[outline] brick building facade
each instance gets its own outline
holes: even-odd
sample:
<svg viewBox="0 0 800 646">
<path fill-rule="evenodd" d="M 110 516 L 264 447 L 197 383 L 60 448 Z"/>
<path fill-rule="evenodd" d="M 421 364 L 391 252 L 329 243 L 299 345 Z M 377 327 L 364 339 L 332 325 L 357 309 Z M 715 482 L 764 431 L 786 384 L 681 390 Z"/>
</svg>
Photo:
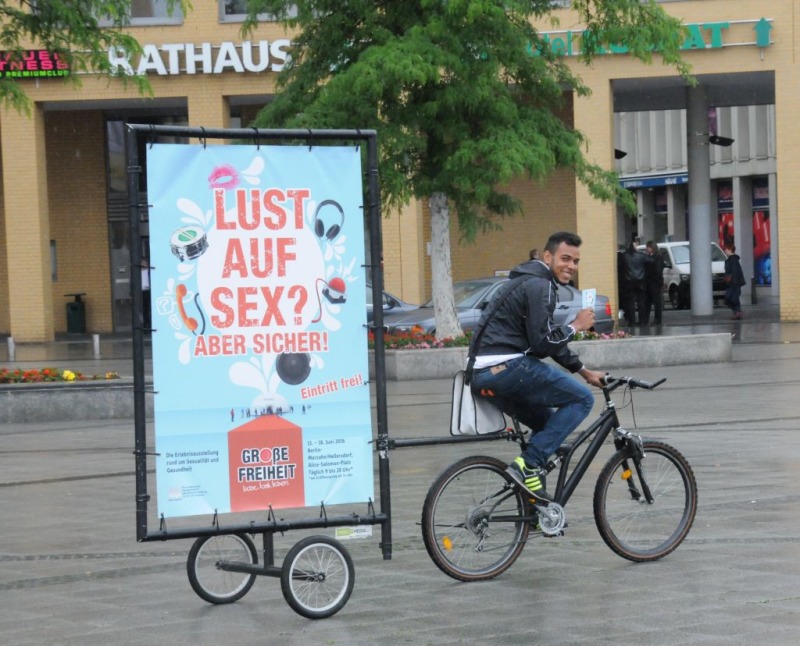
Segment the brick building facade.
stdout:
<svg viewBox="0 0 800 646">
<path fill-rule="evenodd" d="M 69 329 L 65 305 L 76 292 L 84 294 L 87 332 L 124 333 L 130 328 L 128 285 L 130 267 L 125 265 L 124 169 L 115 138 L 123 122 L 163 123 L 220 128 L 246 125 L 275 90 L 275 79 L 290 38 L 278 25 L 267 22 L 243 39 L 235 4 L 221 0 L 196 6 L 184 18 L 164 19 L 149 14 L 135 22 L 130 31 L 146 48 L 146 60 L 138 65 L 152 81 L 153 98 L 143 98 L 116 82 L 86 74 L 78 88 L 57 79 L 20 79 L 35 106 L 31 116 L 0 110 L 0 330 L 20 342 L 46 341 Z M 800 320 L 800 224 L 792 217 L 791 190 L 778 191 L 776 187 L 792 187 L 800 162 L 796 116 L 799 90 L 797 57 L 800 11 L 794 0 L 758 8 L 739 0 L 688 0 L 663 5 L 693 28 L 684 53 L 698 78 L 732 97 L 742 74 L 751 74 L 772 95 L 744 97 L 745 103 L 770 103 L 775 140 L 768 175 L 773 246 L 771 291 L 778 297 L 783 320 Z M 531 247 L 541 247 L 551 230 L 574 229 L 584 238 L 580 283 L 616 297 L 616 249 L 628 232 L 615 205 L 598 203 L 569 173 L 560 171 L 544 184 L 518 179 L 508 188 L 522 200 L 525 217 L 503 220 L 501 230 L 480 235 L 475 244 L 461 243 L 458 231 L 452 231 L 454 280 L 490 275 L 525 260 Z M 652 101 L 627 106 L 626 110 L 663 110 L 680 82 L 673 70 L 657 64 L 648 67 L 619 52 L 600 58 L 592 68 L 577 70 L 592 89 L 590 98 L 575 98 L 563 117 L 588 136 L 588 158 L 613 169 L 619 138 L 614 116 L 639 83 L 650 89 Z M 429 222 L 426 203 L 413 203 L 383 222 L 385 288 L 411 302 L 421 302 L 430 297 Z M 562 27 L 540 26 L 571 55 L 580 38 L 568 9 L 558 9 Z M 149 13 L 157 15 L 161 0 L 151 0 Z M 722 165 L 716 177 L 736 177 Z M 765 21 L 768 26 L 768 43 L 762 39 Z"/>
</svg>

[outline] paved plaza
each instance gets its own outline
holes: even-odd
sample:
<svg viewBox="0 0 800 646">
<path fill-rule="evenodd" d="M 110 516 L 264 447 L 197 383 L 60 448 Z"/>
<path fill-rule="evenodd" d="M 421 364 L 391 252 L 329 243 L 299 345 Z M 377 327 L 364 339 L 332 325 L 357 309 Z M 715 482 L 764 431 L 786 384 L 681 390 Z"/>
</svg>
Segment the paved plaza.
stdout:
<svg viewBox="0 0 800 646">
<path fill-rule="evenodd" d="M 419 525 L 423 499 L 433 478 L 444 466 L 467 454 L 482 453 L 512 459 L 515 446 L 501 442 L 398 449 L 390 452 L 394 558 L 381 559 L 379 526 L 372 537 L 345 542 L 355 561 L 356 583 L 350 602 L 333 618 L 313 622 L 296 615 L 283 600 L 278 579 L 261 577 L 243 599 L 229 606 L 210 606 L 194 594 L 185 575 L 190 539 L 138 544 L 135 539 L 133 421 L 127 420 L 4 425 L 0 429 L 0 640 L 12 645 L 77 645 L 348 644 L 796 644 L 800 626 L 800 533 L 799 344 L 793 327 L 764 320 L 760 338 L 734 345 L 732 363 L 629 370 L 628 374 L 652 380 L 665 375 L 669 380 L 655 392 L 635 391 L 633 404 L 618 391 L 614 395 L 623 423 L 648 438 L 663 440 L 681 449 L 694 468 L 699 488 L 699 508 L 692 532 L 675 553 L 656 563 L 634 564 L 615 555 L 601 540 L 592 517 L 591 498 L 595 478 L 611 449 L 605 449 L 565 509 L 570 523 L 563 538 L 531 540 L 514 566 L 492 582 L 465 584 L 449 579 L 434 566 L 423 547 Z M 450 380 L 389 382 L 389 432 L 395 438 L 428 437 L 448 432 Z M 278 560 L 302 535 L 333 530 L 291 531 L 275 539 Z M 152 502 L 151 530 L 159 525 Z M 367 512 L 357 505 L 346 511 Z"/>
</svg>

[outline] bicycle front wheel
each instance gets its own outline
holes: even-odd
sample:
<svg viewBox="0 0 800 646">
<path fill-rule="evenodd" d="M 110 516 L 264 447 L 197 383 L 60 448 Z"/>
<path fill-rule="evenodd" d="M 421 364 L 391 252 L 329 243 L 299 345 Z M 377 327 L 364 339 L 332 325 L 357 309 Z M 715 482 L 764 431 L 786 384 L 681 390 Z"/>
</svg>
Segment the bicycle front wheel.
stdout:
<svg viewBox="0 0 800 646">
<path fill-rule="evenodd" d="M 643 444 L 645 459 L 634 458 L 625 450 L 617 452 L 603 468 L 597 482 L 594 495 L 594 513 L 597 526 L 602 538 L 613 551 L 624 558 L 638 562 L 657 560 L 670 553 L 684 540 L 692 525 L 697 507 L 697 486 L 691 467 L 681 453 L 668 444 L 646 440 Z M 653 502 L 647 502 L 644 491 L 645 484 L 649 489 Z"/>
<path fill-rule="evenodd" d="M 532 513 L 522 492 L 505 473 L 507 464 L 495 458 L 486 456 L 473 456 L 461 460 L 448 467 L 432 484 L 424 502 L 422 516 L 422 530 L 425 547 L 434 563 L 446 574 L 458 580 L 467 582 L 491 579 L 499 575 L 511 566 L 523 549 L 529 532 L 528 515 Z"/>
<path fill-rule="evenodd" d="M 315 619 L 330 617 L 345 606 L 352 592 L 354 584 L 354 565 L 348 551 L 336 540 L 321 535 L 304 538 L 294 545 L 287 553 L 281 574 L 281 585 L 284 598 L 293 610 L 306 618 Z"/>
<path fill-rule="evenodd" d="M 251 538 L 245 534 L 225 534 L 198 538 L 191 548 L 187 562 L 187 573 L 192 589 L 205 601 L 215 604 L 225 604 L 234 602 L 243 597 L 251 588 L 255 580 L 255 574 L 230 571 L 219 566 L 223 563 L 231 563 L 254 565 L 258 563 L 257 551 Z"/>
</svg>

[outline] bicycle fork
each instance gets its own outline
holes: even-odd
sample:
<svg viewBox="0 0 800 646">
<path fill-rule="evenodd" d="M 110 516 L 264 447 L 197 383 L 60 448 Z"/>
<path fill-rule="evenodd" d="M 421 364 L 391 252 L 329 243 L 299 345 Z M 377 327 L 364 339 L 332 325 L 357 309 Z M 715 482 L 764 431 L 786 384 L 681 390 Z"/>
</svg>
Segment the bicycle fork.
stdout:
<svg viewBox="0 0 800 646">
<path fill-rule="evenodd" d="M 614 443 L 617 450 L 627 450 L 631 452 L 631 456 L 622 461 L 623 470 L 622 477 L 625 481 L 632 499 L 641 502 L 653 504 L 654 499 L 645 477 L 643 464 L 646 457 L 641 436 L 619 428 L 614 431 L 615 438 Z M 633 463 L 641 490 L 637 489 L 637 483 L 633 476 L 633 471 L 630 467 L 630 460 Z"/>
</svg>

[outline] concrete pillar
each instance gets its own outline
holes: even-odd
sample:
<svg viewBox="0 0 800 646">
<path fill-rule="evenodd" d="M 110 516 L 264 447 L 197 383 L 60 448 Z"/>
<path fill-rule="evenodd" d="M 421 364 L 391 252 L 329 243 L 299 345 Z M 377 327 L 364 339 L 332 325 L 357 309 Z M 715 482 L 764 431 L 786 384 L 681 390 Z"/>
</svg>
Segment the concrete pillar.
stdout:
<svg viewBox="0 0 800 646">
<path fill-rule="evenodd" d="M 751 279 L 754 274 L 753 243 L 752 230 L 752 184 L 749 177 L 733 177 L 734 239 L 737 253 L 740 257 L 742 269 L 748 284 L 742 288 L 741 299 L 742 303 L 749 303 L 751 299 Z"/>
<path fill-rule="evenodd" d="M 691 313 L 696 316 L 711 315 L 713 310 L 711 253 L 711 195 L 708 132 L 708 104 L 706 88 L 700 84 L 687 88 L 687 133 L 689 208 L 689 221 L 691 276 Z"/>
<path fill-rule="evenodd" d="M 673 241 L 682 241 L 688 239 L 686 227 L 686 196 L 684 188 L 680 186 L 669 186 L 667 189 L 668 229 L 668 233 Z"/>
<path fill-rule="evenodd" d="M 190 127 L 201 127 L 217 129 L 230 128 L 230 107 L 227 97 L 201 91 L 189 93 L 188 100 L 188 118 Z M 208 140 L 208 144 L 226 143 L 224 139 Z"/>
<path fill-rule="evenodd" d="M 770 292 L 771 296 L 777 299 L 780 295 L 779 254 L 779 237 L 778 233 L 779 225 L 777 191 L 777 175 L 771 172 L 768 176 L 769 201 L 770 217 L 771 253 L 772 275 L 772 283 Z"/>
<path fill-rule="evenodd" d="M 50 250 L 50 232 L 48 202 L 44 115 L 40 105 L 35 105 L 30 116 L 22 115 L 10 108 L 0 109 L 1 149 L 4 171 L 3 180 L 7 257 L 7 265 L 10 333 L 16 342 L 45 342 L 54 340 L 53 301 Z"/>
<path fill-rule="evenodd" d="M 638 236 L 643 245 L 649 240 L 655 240 L 654 192 L 650 189 L 642 189 L 637 192 L 638 222 Z"/>
<path fill-rule="evenodd" d="M 618 307 L 617 290 L 617 247 L 616 206 L 613 202 L 603 203 L 594 198 L 582 184 L 576 182 L 576 231 L 582 238 L 579 285 L 583 288 L 594 287 L 599 294 L 607 294 L 612 301 L 612 308 L 616 312 Z M 587 159 L 606 169 L 614 169 L 613 117 L 613 100 L 610 81 L 592 83 L 592 97 L 574 97 L 574 127 L 585 134 L 589 145 L 586 155 Z"/>
</svg>

